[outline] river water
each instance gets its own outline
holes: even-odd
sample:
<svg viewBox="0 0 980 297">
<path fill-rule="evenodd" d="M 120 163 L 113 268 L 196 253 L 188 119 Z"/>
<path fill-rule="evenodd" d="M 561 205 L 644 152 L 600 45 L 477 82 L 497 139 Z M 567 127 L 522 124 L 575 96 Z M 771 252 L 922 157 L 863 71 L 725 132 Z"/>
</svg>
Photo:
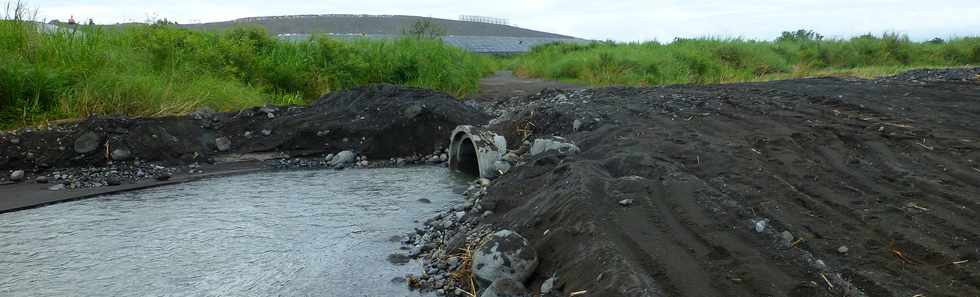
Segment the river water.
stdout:
<svg viewBox="0 0 980 297">
<path fill-rule="evenodd" d="M 0 215 L 0 296 L 419 296 L 406 289 L 406 284 L 391 280 L 409 273 L 419 273 L 420 266 L 415 262 L 399 266 L 388 263 L 386 257 L 401 246 L 393 237 L 410 232 L 422 220 L 463 199 L 452 191 L 466 182 L 443 167 L 416 168 L 269 172 L 205 180 L 60 204 Z M 431 203 L 418 202 L 420 198 L 430 199 Z"/>
</svg>

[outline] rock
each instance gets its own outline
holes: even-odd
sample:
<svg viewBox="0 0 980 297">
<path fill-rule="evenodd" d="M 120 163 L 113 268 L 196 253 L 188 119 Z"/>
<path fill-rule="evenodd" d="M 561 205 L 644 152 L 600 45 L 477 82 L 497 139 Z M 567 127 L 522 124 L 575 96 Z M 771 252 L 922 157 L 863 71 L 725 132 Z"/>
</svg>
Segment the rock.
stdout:
<svg viewBox="0 0 980 297">
<path fill-rule="evenodd" d="M 766 229 L 768 220 L 759 220 L 754 223 L 754 230 L 759 233 L 761 233 Z"/>
<path fill-rule="evenodd" d="M 444 153 L 443 153 L 439 155 L 439 158 L 441 162 L 446 162 L 448 159 L 448 154 Z"/>
<path fill-rule="evenodd" d="M 490 185 L 491 183 L 491 181 L 489 179 L 485 178 L 480 178 L 478 181 L 481 186 L 486 187 Z"/>
<path fill-rule="evenodd" d="M 426 198 L 421 198 L 417 200 L 418 202 L 425 203 L 431 203 L 431 200 Z"/>
<path fill-rule="evenodd" d="M 556 276 L 552 276 L 552 277 L 548 279 L 543 282 L 540 288 L 540 294 L 543 296 L 551 293 L 554 288 L 557 278 Z"/>
<path fill-rule="evenodd" d="M 78 137 L 75 141 L 74 145 L 74 149 L 76 153 L 80 154 L 84 154 L 92 152 L 98 149 L 98 148 L 101 143 L 101 137 L 97 134 L 93 132 L 87 132 Z"/>
<path fill-rule="evenodd" d="M 846 246 L 841 245 L 837 250 L 839 253 L 844 254 L 848 253 L 849 252 L 849 248 Z"/>
<path fill-rule="evenodd" d="M 507 278 L 502 278 L 494 281 L 489 286 L 480 296 L 483 297 L 521 297 L 530 296 L 530 292 L 526 289 L 522 283 L 513 279 Z"/>
<path fill-rule="evenodd" d="M 576 145 L 566 141 L 565 139 L 557 137 L 553 137 L 549 138 L 543 138 L 535 139 L 530 149 L 531 157 L 549 151 L 555 151 L 561 154 L 570 154 L 577 153 L 581 150 Z"/>
<path fill-rule="evenodd" d="M 132 157 L 131 151 L 127 149 L 123 148 L 116 148 L 118 149 L 114 149 L 111 153 L 111 158 L 112 160 L 121 161 L 126 161 L 131 159 Z"/>
<path fill-rule="evenodd" d="M 794 239 L 794 237 L 792 233 L 787 230 L 788 231 L 783 231 L 781 234 L 781 238 L 787 243 L 792 243 Z"/>
<path fill-rule="evenodd" d="M 493 234 L 488 242 L 483 245 L 477 250 L 473 260 L 473 268 L 476 276 L 483 281 L 488 283 L 503 278 L 508 278 L 523 282 L 533 273 L 538 263 L 536 251 L 532 248 L 524 237 L 517 233 L 510 230 L 501 230 Z"/>
<path fill-rule="evenodd" d="M 272 134 L 272 131 L 270 130 L 265 129 L 260 132 L 265 136 L 268 136 Z"/>
<path fill-rule="evenodd" d="M 623 199 L 618 202 L 620 206 L 627 207 L 633 204 L 634 200 L 632 199 Z"/>
<path fill-rule="evenodd" d="M 218 151 L 224 152 L 229 150 L 231 147 L 231 142 L 229 138 L 225 137 L 220 137 L 215 139 L 215 143 Z"/>
<path fill-rule="evenodd" d="M 328 163 L 333 159 L 335 155 L 332 153 L 331 153 L 326 156 L 325 155 L 324 161 Z"/>
<path fill-rule="evenodd" d="M 65 185 L 63 184 L 56 184 L 49 187 L 48 190 L 53 191 L 59 191 L 64 189 L 65 187 Z"/>
<path fill-rule="evenodd" d="M 172 176 L 170 174 L 164 173 L 165 174 L 158 175 L 155 179 L 159 181 L 165 181 L 169 180 Z"/>
<path fill-rule="evenodd" d="M 327 164 L 333 167 L 347 165 L 355 162 L 356 158 L 355 154 L 352 151 L 346 150 L 336 154 Z"/>
<path fill-rule="evenodd" d="M 109 186 L 117 186 L 122 184 L 121 180 L 119 178 L 115 177 L 110 177 L 106 179 L 106 184 Z"/>
<path fill-rule="evenodd" d="M 582 125 L 582 122 L 579 120 L 577 119 L 573 121 L 573 131 L 579 131 Z"/>
<path fill-rule="evenodd" d="M 511 165 L 509 162 L 505 161 L 496 161 L 495 160 L 494 165 L 499 173 L 504 174 L 505 174 L 511 169 Z"/>
<path fill-rule="evenodd" d="M 404 254 L 400 254 L 396 253 L 397 254 L 390 254 L 387 258 L 388 261 L 393 264 L 398 265 L 403 265 L 407 263 L 411 260 L 410 256 Z"/>
<path fill-rule="evenodd" d="M 47 176 L 39 176 L 35 178 L 35 182 L 40 184 L 44 184 L 48 183 L 49 179 Z"/>
<path fill-rule="evenodd" d="M 25 172 L 22 170 L 16 170 L 12 172 L 10 176 L 10 180 L 13 181 L 18 182 L 23 180 L 25 176 Z"/>
</svg>

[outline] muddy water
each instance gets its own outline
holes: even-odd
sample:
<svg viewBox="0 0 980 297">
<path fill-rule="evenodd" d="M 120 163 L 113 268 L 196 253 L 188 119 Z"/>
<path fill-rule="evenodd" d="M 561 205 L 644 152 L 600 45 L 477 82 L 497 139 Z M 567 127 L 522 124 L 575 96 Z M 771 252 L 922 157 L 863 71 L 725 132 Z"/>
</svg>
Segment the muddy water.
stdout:
<svg viewBox="0 0 980 297">
<path fill-rule="evenodd" d="M 411 231 L 415 223 L 462 198 L 451 191 L 464 182 L 443 168 L 421 167 L 404 169 L 271 172 L 207 180 L 56 205 L 0 215 L 0 296 L 418 296 L 391 279 L 419 270 L 415 262 L 402 266 L 389 265 L 385 257 L 400 246 L 390 238 Z M 430 199 L 431 203 L 418 202 L 420 198 Z"/>
</svg>

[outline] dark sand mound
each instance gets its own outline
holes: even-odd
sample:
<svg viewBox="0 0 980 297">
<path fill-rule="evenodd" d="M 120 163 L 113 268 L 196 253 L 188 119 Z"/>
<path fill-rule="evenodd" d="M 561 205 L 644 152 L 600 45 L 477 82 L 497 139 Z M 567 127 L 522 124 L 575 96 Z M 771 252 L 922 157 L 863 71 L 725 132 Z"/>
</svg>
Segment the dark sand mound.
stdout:
<svg viewBox="0 0 980 297">
<path fill-rule="evenodd" d="M 456 125 L 485 122 L 489 117 L 448 95 L 434 91 L 385 85 L 374 85 L 331 94 L 310 106 L 260 107 L 229 113 L 196 112 L 189 116 L 154 118 L 95 117 L 74 124 L 67 124 L 46 129 L 28 129 L 0 135 L 0 169 L 42 169 L 47 168 L 104 165 L 114 150 L 123 149 L 130 152 L 131 157 L 147 161 L 165 161 L 177 163 L 208 162 L 216 155 L 227 153 L 281 152 L 293 156 L 334 152 L 353 149 L 370 158 L 383 158 L 431 153 L 438 148 L 448 145 L 448 134 Z M 218 147 L 226 139 L 229 147 Z"/>
<path fill-rule="evenodd" d="M 711 86 L 674 86 L 658 88 L 613 88 L 578 91 L 553 91 L 498 103 L 508 118 L 495 124 L 512 140 L 529 128 L 534 136 L 561 135 L 575 141 L 583 152 L 569 156 L 546 154 L 532 158 L 495 182 L 485 199 L 497 203 L 492 223 L 524 234 L 537 249 L 542 261 L 529 288 L 534 288 L 557 271 L 564 295 L 586 289 L 589 296 L 909 296 L 975 296 L 980 294 L 980 219 L 980 83 L 956 72 L 955 79 L 922 81 L 900 77 L 877 80 L 822 78 Z M 580 131 L 573 131 L 577 119 Z"/>
</svg>

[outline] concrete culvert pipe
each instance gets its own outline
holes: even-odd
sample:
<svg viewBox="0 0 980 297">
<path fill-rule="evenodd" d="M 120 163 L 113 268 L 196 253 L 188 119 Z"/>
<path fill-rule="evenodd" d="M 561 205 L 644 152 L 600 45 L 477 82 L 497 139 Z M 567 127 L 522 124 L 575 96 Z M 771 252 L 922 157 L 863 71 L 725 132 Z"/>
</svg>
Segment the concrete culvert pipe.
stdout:
<svg viewBox="0 0 980 297">
<path fill-rule="evenodd" d="M 505 138 L 485 129 L 467 125 L 462 125 L 453 130 L 451 134 L 451 139 L 449 153 L 449 164 L 451 169 L 475 176 L 487 178 L 491 178 L 495 177 L 499 174 L 495 162 L 501 160 L 506 151 L 506 142 Z"/>
</svg>

